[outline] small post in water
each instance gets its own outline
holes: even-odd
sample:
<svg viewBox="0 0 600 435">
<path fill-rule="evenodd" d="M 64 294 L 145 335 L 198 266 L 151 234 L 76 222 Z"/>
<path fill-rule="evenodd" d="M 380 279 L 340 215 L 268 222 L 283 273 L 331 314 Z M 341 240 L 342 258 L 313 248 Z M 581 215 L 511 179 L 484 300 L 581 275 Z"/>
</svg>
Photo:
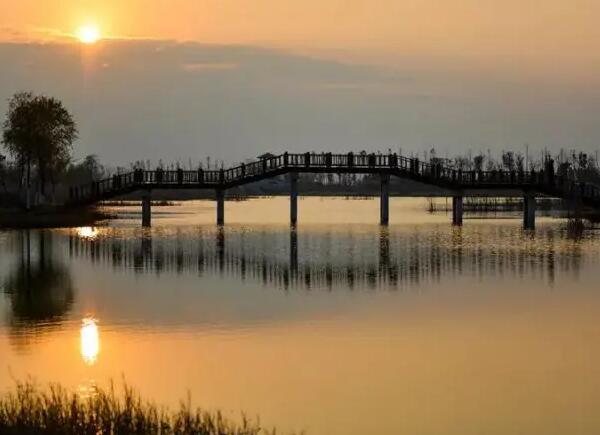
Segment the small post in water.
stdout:
<svg viewBox="0 0 600 435">
<path fill-rule="evenodd" d="M 145 190 L 142 194 L 142 227 L 151 227 L 151 190 Z"/>
<path fill-rule="evenodd" d="M 464 209 L 463 202 L 463 196 L 453 196 L 452 200 L 453 216 L 453 225 L 458 226 L 462 226 L 463 222 L 463 213 Z"/>
<path fill-rule="evenodd" d="M 291 172 L 290 175 L 290 222 L 292 227 L 295 227 L 297 223 L 298 207 L 297 203 L 298 199 L 298 189 L 297 185 L 298 181 L 298 172 Z"/>
<path fill-rule="evenodd" d="M 217 209 L 217 225 L 221 226 L 224 225 L 224 211 L 225 193 L 224 189 L 217 189 L 216 191 Z"/>
<path fill-rule="evenodd" d="M 380 225 L 388 225 L 389 221 L 389 182 L 390 176 L 386 173 L 381 173 L 381 182 L 380 205 Z"/>
<path fill-rule="evenodd" d="M 536 199 L 534 194 L 529 192 L 525 192 L 523 203 L 524 223 L 524 229 L 529 230 L 535 230 L 535 219 L 536 203 Z"/>
</svg>

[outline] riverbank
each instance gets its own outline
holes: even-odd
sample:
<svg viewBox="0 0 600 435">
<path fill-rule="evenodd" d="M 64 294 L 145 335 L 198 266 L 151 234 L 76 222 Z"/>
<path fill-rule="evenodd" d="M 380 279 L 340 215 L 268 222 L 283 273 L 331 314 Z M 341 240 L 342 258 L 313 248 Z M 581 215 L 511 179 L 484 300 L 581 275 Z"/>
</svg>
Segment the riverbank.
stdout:
<svg viewBox="0 0 600 435">
<path fill-rule="evenodd" d="M 125 385 L 119 395 L 113 387 L 106 389 L 96 388 L 86 397 L 80 394 L 68 392 L 65 388 L 57 385 L 51 385 L 48 390 L 43 390 L 33 382 L 16 383 L 15 390 L 0 396 L 0 434 L 62 434 L 66 435 L 93 434 L 194 434 L 217 435 L 260 435 L 275 434 L 275 429 L 271 432 L 261 427 L 259 423 L 249 419 L 242 415 L 238 423 L 225 418 L 220 412 L 209 412 L 191 406 L 190 399 L 181 402 L 180 409 L 171 411 L 145 400 L 133 389 Z"/>
<path fill-rule="evenodd" d="M 59 228 L 89 226 L 96 224 L 101 221 L 107 220 L 114 217 L 112 214 L 92 208 L 84 208 L 70 209 L 54 207 L 46 207 L 28 211 L 14 208 L 8 209 L 0 209 L 0 228 L 9 229 L 23 229 L 27 228 L 31 229 L 42 228 Z"/>
</svg>

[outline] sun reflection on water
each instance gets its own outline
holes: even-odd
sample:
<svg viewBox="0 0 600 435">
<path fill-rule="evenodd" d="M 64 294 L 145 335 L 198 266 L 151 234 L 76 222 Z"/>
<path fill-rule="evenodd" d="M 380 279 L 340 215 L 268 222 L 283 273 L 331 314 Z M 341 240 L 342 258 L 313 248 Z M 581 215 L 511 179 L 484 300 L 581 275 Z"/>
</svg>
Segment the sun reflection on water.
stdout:
<svg viewBox="0 0 600 435">
<path fill-rule="evenodd" d="M 90 227 L 79 227 L 81 228 L 77 228 L 77 233 L 79 237 L 86 239 L 94 239 L 96 238 L 98 234 L 98 230 L 96 228 Z"/>
<path fill-rule="evenodd" d="M 100 350 L 99 332 L 98 331 L 97 320 L 93 318 L 83 318 L 82 325 L 80 332 L 80 345 L 81 355 L 85 363 L 92 366 L 96 361 Z"/>
</svg>

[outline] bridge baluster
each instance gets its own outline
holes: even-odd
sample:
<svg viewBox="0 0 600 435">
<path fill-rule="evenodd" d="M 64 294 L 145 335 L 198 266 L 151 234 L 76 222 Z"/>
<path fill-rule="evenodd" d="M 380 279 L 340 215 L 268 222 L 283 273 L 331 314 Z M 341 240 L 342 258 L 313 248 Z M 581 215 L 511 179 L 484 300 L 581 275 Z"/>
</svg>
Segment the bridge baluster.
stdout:
<svg viewBox="0 0 600 435">
<path fill-rule="evenodd" d="M 375 167 L 376 163 L 376 157 L 374 153 L 373 153 L 369 155 L 368 162 L 369 167 Z"/>
</svg>

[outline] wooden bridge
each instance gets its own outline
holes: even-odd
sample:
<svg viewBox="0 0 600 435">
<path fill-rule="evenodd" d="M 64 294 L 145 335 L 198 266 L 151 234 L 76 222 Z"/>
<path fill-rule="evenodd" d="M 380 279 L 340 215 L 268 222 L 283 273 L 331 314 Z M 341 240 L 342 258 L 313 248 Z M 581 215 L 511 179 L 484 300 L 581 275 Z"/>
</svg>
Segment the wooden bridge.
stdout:
<svg viewBox="0 0 600 435">
<path fill-rule="evenodd" d="M 70 188 L 68 205 L 88 205 L 136 191 L 143 191 L 142 210 L 142 225 L 151 226 L 151 192 L 155 189 L 214 189 L 217 203 L 217 225 L 223 225 L 225 220 L 225 193 L 227 189 L 282 175 L 289 174 L 290 188 L 290 219 L 292 226 L 297 224 L 298 173 L 337 173 L 378 174 L 381 180 L 380 203 L 380 224 L 387 225 L 389 221 L 389 181 L 391 176 L 412 180 L 445 189 L 453 193 L 453 224 L 462 225 L 464 196 L 496 192 L 497 196 L 504 196 L 507 191 L 519 192 L 524 198 L 523 222 L 526 229 L 535 229 L 536 197 L 545 196 L 575 200 L 588 207 L 600 208 L 600 187 L 593 184 L 578 181 L 572 177 L 555 174 L 553 162 L 549 162 L 543 171 L 467 171 L 445 166 L 440 163 L 423 162 L 416 158 L 409 158 L 393 154 L 356 154 L 351 152 L 346 154 L 318 153 L 291 154 L 287 153 L 226 169 L 214 170 L 147 170 L 137 169 L 128 173 L 115 175 L 106 179 Z"/>
</svg>

